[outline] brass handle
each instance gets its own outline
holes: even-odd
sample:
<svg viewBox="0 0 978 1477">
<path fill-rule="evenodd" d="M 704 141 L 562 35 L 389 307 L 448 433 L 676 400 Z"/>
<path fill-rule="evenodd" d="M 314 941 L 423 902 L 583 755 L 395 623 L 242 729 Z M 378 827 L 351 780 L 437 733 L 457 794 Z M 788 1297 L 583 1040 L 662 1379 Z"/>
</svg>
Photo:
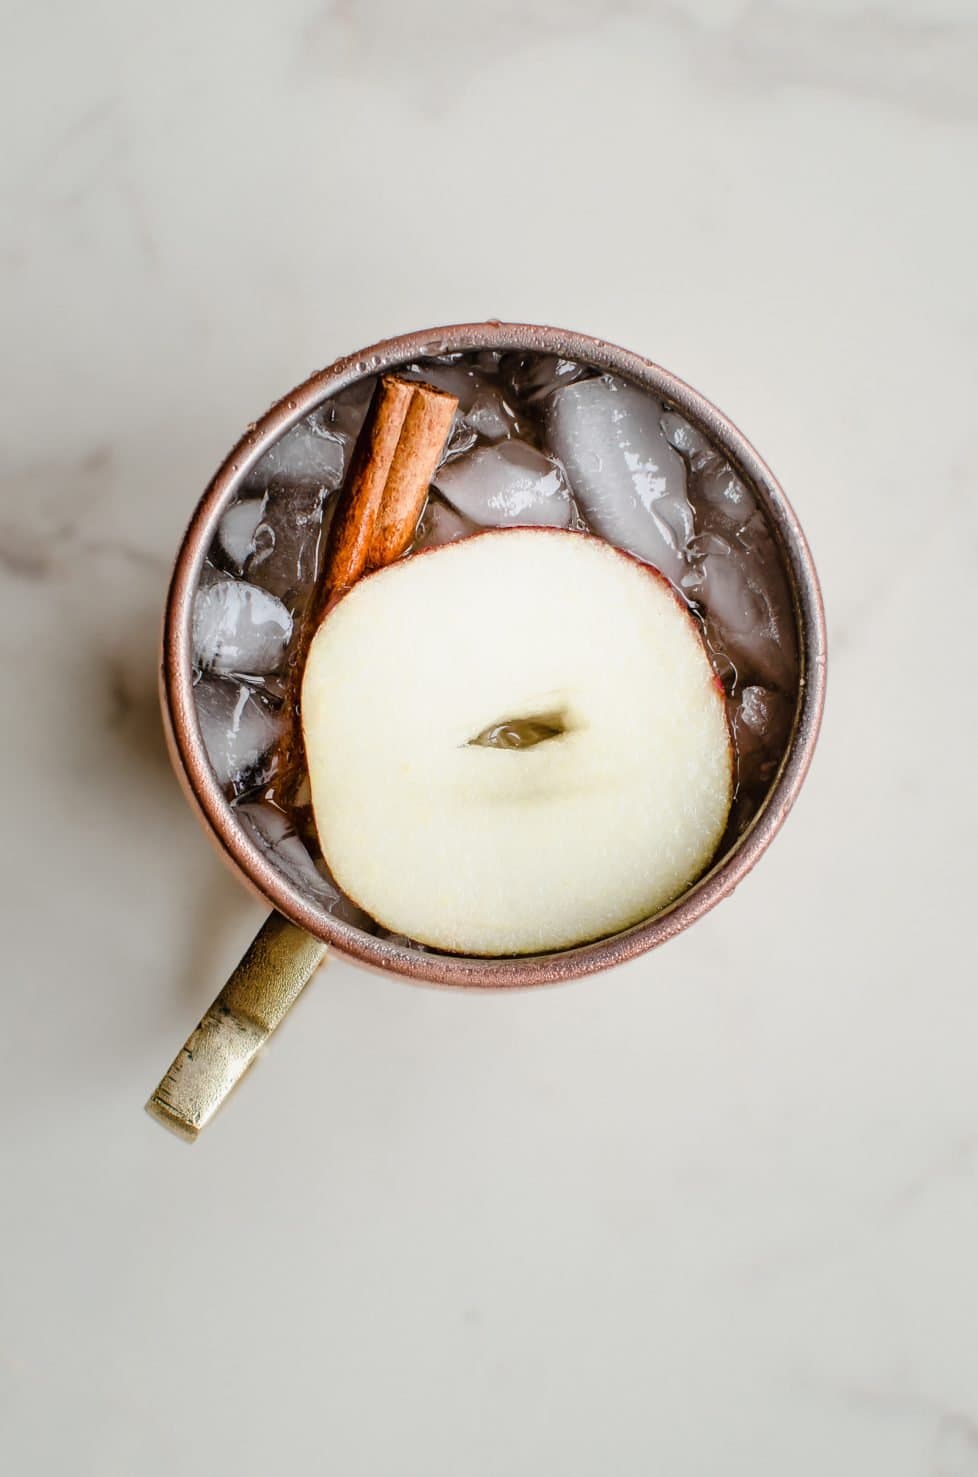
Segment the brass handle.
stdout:
<svg viewBox="0 0 978 1477">
<path fill-rule="evenodd" d="M 324 958 L 328 946 L 274 912 L 268 918 L 218 996 L 199 1023 L 146 1104 L 147 1111 L 175 1133 L 193 1142 L 246 1072 L 269 1037 L 284 1018 Z"/>
</svg>

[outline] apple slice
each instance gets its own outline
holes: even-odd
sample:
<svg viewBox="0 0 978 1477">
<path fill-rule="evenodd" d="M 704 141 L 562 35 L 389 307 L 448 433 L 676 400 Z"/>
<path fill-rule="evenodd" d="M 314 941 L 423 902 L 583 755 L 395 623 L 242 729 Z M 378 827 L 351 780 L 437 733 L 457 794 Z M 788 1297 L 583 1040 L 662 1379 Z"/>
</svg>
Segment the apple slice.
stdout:
<svg viewBox="0 0 978 1477">
<path fill-rule="evenodd" d="M 619 930 L 656 912 L 683 892 L 709 863 L 723 834 L 732 798 L 732 752 L 724 700 L 693 618 L 660 574 L 590 536 L 548 529 L 490 531 L 416 555 L 365 578 L 329 610 L 312 641 L 303 680 L 301 708 L 315 818 L 325 858 L 344 892 L 386 928 L 442 950 L 487 956 L 563 949 Z"/>
</svg>

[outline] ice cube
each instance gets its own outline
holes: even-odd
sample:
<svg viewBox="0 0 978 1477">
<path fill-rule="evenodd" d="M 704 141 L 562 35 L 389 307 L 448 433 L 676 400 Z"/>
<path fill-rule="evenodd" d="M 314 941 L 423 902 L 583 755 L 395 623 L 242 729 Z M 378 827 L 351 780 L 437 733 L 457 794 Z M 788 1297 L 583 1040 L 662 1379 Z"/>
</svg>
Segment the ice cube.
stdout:
<svg viewBox="0 0 978 1477">
<path fill-rule="evenodd" d="M 192 633 L 194 659 L 197 666 L 225 674 L 259 675 L 274 672 L 282 663 L 292 631 L 292 618 L 285 606 L 272 594 L 244 580 L 236 579 L 207 565 L 194 598 Z"/>
<path fill-rule="evenodd" d="M 444 498 L 463 516 L 479 524 L 491 526 L 533 525 L 567 528 L 571 520 L 573 507 L 561 469 L 551 458 L 520 441 L 505 441 L 497 445 L 480 447 L 458 460 L 445 464 L 435 475 L 435 485 Z"/>
<path fill-rule="evenodd" d="M 713 457 L 694 474 L 690 490 L 697 529 L 716 532 L 727 537 L 740 534 L 757 512 L 757 504 L 750 490 L 726 462 L 717 457 Z"/>
<path fill-rule="evenodd" d="M 747 685 L 727 703 L 737 752 L 739 785 L 743 789 L 755 789 L 770 782 L 782 757 L 789 736 L 794 705 L 784 694 L 756 685 Z"/>
<path fill-rule="evenodd" d="M 791 694 L 795 682 L 797 657 L 794 618 L 787 584 L 783 575 L 775 546 L 758 512 L 740 537 L 729 540 L 711 532 L 697 537 L 694 544 L 694 568 L 692 578 L 684 583 L 685 592 L 702 604 L 708 641 L 716 651 L 725 655 L 735 668 L 740 686 L 760 684 Z"/>
<path fill-rule="evenodd" d="M 425 361 L 407 366 L 399 372 L 403 377 L 428 383 L 455 396 L 459 403 L 445 456 L 446 461 L 467 451 L 479 438 L 492 443 L 519 432 L 515 414 L 507 404 L 500 386 L 474 369 L 461 364 L 442 364 Z"/>
<path fill-rule="evenodd" d="M 758 686 L 748 686 L 743 689 L 740 700 L 740 717 L 744 726 L 756 738 L 763 738 L 772 720 L 772 711 L 775 700 L 775 695 Z"/>
<path fill-rule="evenodd" d="M 194 686 L 194 698 L 203 742 L 217 781 L 223 787 L 232 786 L 237 790 L 263 782 L 269 777 L 274 767 L 274 749 L 281 734 L 282 726 L 280 715 L 274 706 L 246 683 L 204 674 Z"/>
<path fill-rule="evenodd" d="M 702 605 L 706 637 L 718 673 L 735 686 L 760 682 L 789 692 L 795 679 L 796 645 L 792 605 L 780 557 L 753 492 L 701 432 L 673 411 L 662 415 L 662 432 L 690 463 L 689 499 L 693 507 L 696 533 L 686 546 L 690 567 L 679 583 L 686 596 Z"/>
<path fill-rule="evenodd" d="M 474 355 L 474 364 L 483 374 L 494 375 L 498 373 L 502 355 L 500 350 L 481 350 Z"/>
<path fill-rule="evenodd" d="M 216 536 L 217 548 L 226 566 L 239 575 L 243 572 L 254 550 L 254 534 L 264 512 L 265 499 L 260 497 L 232 503 L 222 517 Z"/>
<path fill-rule="evenodd" d="M 441 466 L 466 454 L 477 444 L 478 434 L 475 430 L 467 426 L 460 412 L 456 411 L 453 421 L 452 427 L 439 464 Z"/>
<path fill-rule="evenodd" d="M 717 452 L 707 437 L 699 430 L 674 411 L 667 411 L 661 416 L 660 426 L 668 442 L 695 468 L 701 467 L 717 456 Z"/>
<path fill-rule="evenodd" d="M 243 802 L 235 806 L 235 814 L 240 817 L 260 847 L 274 862 L 281 871 L 299 890 L 312 896 L 332 915 L 361 928 L 370 927 L 369 917 L 343 894 L 322 862 L 319 867 L 295 830 L 289 817 L 275 806 L 264 802 Z"/>
<path fill-rule="evenodd" d="M 352 443 L 356 438 L 361 428 L 377 383 L 377 376 L 372 376 L 357 381 L 321 403 L 308 418 L 308 422 L 323 435 L 337 435 Z"/>
<path fill-rule="evenodd" d="M 299 422 L 268 449 L 248 475 L 245 484 L 245 492 L 253 495 L 263 493 L 274 480 L 298 486 L 311 486 L 334 490 L 339 487 L 345 474 L 352 439 L 332 425 L 326 423 L 322 415 L 315 411 L 311 416 Z"/>
<path fill-rule="evenodd" d="M 477 394 L 463 417 L 464 425 L 486 441 L 493 442 L 509 437 L 515 431 L 515 418 L 506 403 L 500 390 L 494 386 L 486 385 Z"/>
<path fill-rule="evenodd" d="M 546 404 L 546 422 L 550 447 L 565 466 L 572 493 L 594 532 L 655 566 L 678 586 L 687 568 L 685 548 L 693 531 L 693 513 L 686 494 L 686 467 L 661 430 L 662 406 L 651 395 L 610 376 L 580 381 L 554 391 Z"/>
<path fill-rule="evenodd" d="M 463 516 L 433 493 L 428 499 L 420 520 L 410 552 L 415 552 L 457 541 L 478 531 L 478 525 Z"/>
<path fill-rule="evenodd" d="M 397 371 L 398 377 L 423 382 L 454 396 L 459 401 L 459 408 L 463 413 L 469 410 L 478 395 L 484 388 L 486 382 L 480 374 L 460 363 L 439 363 L 430 360 L 407 365 Z"/>
<path fill-rule="evenodd" d="M 703 578 L 696 595 L 706 608 L 710 619 L 723 629 L 725 635 L 732 638 L 747 635 L 765 620 L 764 602 L 751 579 L 745 552 L 716 535 L 708 534 L 697 540 L 697 568 Z"/>
<path fill-rule="evenodd" d="M 685 459 L 693 474 L 688 483 L 688 496 L 694 510 L 696 531 L 714 531 L 721 534 L 739 533 L 757 510 L 757 503 L 747 486 L 702 431 L 695 427 L 674 411 L 667 411 L 662 415 L 660 424 L 666 439 Z"/>
<path fill-rule="evenodd" d="M 504 354 L 500 362 L 500 375 L 504 384 L 519 400 L 528 405 L 541 403 L 557 388 L 570 384 L 594 372 L 577 362 L 555 356 L 515 352 Z"/>
<path fill-rule="evenodd" d="M 262 514 L 253 534 L 253 552 L 244 569 L 250 581 L 282 599 L 293 608 L 312 588 L 318 573 L 323 543 L 324 508 L 327 494 L 323 486 L 299 486 L 277 479 L 270 484 L 262 501 Z"/>
<path fill-rule="evenodd" d="M 758 508 L 737 536 L 737 544 L 744 549 L 749 573 L 763 593 L 767 620 L 766 631 L 779 652 L 779 659 L 772 667 L 772 683 L 793 699 L 797 683 L 797 632 L 793 598 L 780 548 L 763 513 Z"/>
</svg>

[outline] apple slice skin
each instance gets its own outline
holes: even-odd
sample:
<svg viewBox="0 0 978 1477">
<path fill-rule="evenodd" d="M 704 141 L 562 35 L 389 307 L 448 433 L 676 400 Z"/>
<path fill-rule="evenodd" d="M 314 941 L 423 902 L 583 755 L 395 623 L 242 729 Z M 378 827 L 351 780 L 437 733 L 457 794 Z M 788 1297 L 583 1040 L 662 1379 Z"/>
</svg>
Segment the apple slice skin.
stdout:
<svg viewBox="0 0 978 1477">
<path fill-rule="evenodd" d="M 386 928 L 443 951 L 492 956 L 554 951 L 614 933 L 656 913 L 680 895 L 706 869 L 724 832 L 733 794 L 733 751 L 722 691 L 691 613 L 659 572 L 589 535 L 552 529 L 506 529 L 427 550 L 367 577 L 329 608 L 311 644 L 303 680 L 302 716 L 315 816 L 325 857 L 343 890 Z M 469 741 L 493 722 L 560 711 L 567 731 L 528 750 L 473 747 Z"/>
</svg>

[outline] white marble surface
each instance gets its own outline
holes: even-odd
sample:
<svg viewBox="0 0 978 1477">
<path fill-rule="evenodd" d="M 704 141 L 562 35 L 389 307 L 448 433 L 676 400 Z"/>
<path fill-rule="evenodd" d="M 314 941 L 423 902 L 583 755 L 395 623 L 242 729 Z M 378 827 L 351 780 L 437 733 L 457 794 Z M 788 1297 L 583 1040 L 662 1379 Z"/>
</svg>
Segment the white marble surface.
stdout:
<svg viewBox="0 0 978 1477">
<path fill-rule="evenodd" d="M 298 1473 L 407 1476 L 974 1477 L 978 1472 L 978 977 L 974 961 L 976 458 L 978 26 L 973 0 L 617 0 L 467 6 L 419 0 L 142 5 L 11 6 L 3 90 L 3 485 L 0 578 L 5 695 L 3 1113 L 0 1119 L 0 1448 L 15 1477 Z M 603 979 L 509 999 L 434 993 L 331 962 L 234 1105 L 191 1150 L 141 1113 L 147 1092 L 262 916 L 211 853 L 165 765 L 154 695 L 154 642 L 169 560 L 199 489 L 247 420 L 314 367 L 391 331 L 491 315 L 561 323 L 621 341 L 669 365 L 726 408 L 775 466 L 808 529 L 825 584 L 832 654 L 827 722 L 808 788 L 775 848 L 733 898 L 676 943 Z"/>
</svg>

